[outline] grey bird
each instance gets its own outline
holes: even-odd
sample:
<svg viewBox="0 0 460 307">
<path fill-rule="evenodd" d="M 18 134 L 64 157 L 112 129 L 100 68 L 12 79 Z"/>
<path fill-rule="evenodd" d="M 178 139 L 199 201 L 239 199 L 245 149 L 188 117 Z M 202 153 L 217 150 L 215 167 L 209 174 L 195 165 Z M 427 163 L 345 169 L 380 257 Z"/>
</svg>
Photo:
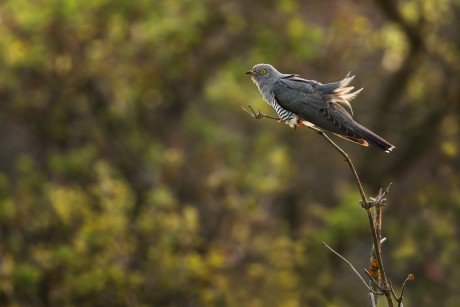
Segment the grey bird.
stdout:
<svg viewBox="0 0 460 307">
<path fill-rule="evenodd" d="M 282 74 L 269 64 L 257 64 L 250 71 L 246 72 L 257 86 L 264 100 L 273 107 L 281 122 L 286 122 L 290 127 L 314 125 L 331 132 L 341 137 L 364 146 L 372 145 L 383 150 L 388 153 L 396 147 L 352 119 L 353 112 L 350 103 L 363 89 L 352 92 L 354 87 L 348 86 L 355 77 L 348 74 L 343 80 L 337 82 L 325 84 L 312 80 L 306 80 L 295 74 Z"/>
</svg>

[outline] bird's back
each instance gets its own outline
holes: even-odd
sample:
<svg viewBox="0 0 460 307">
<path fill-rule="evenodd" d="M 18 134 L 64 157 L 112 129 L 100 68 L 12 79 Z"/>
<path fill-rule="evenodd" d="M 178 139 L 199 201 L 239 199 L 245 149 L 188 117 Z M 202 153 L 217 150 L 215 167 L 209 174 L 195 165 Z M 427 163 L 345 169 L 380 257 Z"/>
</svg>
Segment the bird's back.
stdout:
<svg viewBox="0 0 460 307">
<path fill-rule="evenodd" d="M 295 75 L 286 75 L 286 77 L 280 79 L 273 85 L 273 94 L 278 104 L 287 110 L 296 114 L 303 119 L 319 127 L 332 132 L 351 141 L 367 146 L 368 142 L 388 152 L 395 147 L 385 140 L 361 125 L 355 122 L 351 116 L 352 110 L 349 101 L 353 100 L 362 89 L 352 92 L 353 87 L 348 87 L 354 76 L 348 76 L 342 80 L 337 82 L 326 84 L 322 84 L 316 81 L 302 79 Z M 347 107 L 350 111 L 349 113 L 343 106 Z"/>
</svg>

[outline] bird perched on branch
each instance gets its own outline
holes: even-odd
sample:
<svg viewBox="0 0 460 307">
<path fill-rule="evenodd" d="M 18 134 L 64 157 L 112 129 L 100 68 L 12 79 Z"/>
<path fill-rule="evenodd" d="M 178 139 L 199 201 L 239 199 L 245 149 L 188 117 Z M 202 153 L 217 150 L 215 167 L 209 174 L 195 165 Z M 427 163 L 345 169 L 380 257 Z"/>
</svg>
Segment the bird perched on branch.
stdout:
<svg viewBox="0 0 460 307">
<path fill-rule="evenodd" d="M 392 151 L 395 147 L 390 143 L 353 120 L 353 114 L 350 102 L 360 93 L 362 89 L 352 92 L 354 87 L 348 86 L 355 77 L 348 74 L 343 80 L 337 82 L 325 84 L 312 80 L 306 80 L 294 74 L 282 74 L 269 64 L 257 64 L 250 71 L 246 72 L 257 86 L 264 100 L 273 107 L 277 114 L 280 122 L 284 122 L 291 127 L 314 125 L 329 131 L 341 137 L 364 146 L 370 144 L 387 152 Z"/>
</svg>

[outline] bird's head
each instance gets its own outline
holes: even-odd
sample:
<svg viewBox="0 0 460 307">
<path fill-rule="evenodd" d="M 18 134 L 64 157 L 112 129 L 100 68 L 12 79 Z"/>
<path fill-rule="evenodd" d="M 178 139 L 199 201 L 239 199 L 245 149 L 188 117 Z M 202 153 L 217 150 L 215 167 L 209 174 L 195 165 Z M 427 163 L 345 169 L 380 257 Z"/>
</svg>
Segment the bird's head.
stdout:
<svg viewBox="0 0 460 307">
<path fill-rule="evenodd" d="M 270 82 L 270 81 L 274 82 L 279 78 L 280 74 L 274 67 L 269 64 L 256 64 L 250 71 L 246 72 L 246 74 L 251 75 L 252 80 L 257 84 Z"/>
</svg>

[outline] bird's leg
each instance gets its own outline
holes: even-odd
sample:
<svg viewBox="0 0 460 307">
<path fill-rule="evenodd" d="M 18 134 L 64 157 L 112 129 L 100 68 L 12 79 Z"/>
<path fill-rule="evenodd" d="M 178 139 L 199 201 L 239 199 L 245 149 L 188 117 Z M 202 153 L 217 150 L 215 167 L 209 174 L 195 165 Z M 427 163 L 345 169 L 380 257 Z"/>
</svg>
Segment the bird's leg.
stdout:
<svg viewBox="0 0 460 307">
<path fill-rule="evenodd" d="M 305 120 L 300 120 L 297 122 L 297 126 L 300 127 L 304 126 L 307 127 L 313 127 L 315 126 L 311 123 Z"/>
<path fill-rule="evenodd" d="M 251 106 L 252 105 L 248 105 L 249 111 L 242 107 L 242 109 L 252 117 L 256 119 L 266 118 L 273 119 L 278 121 L 278 123 L 286 123 L 290 126 L 294 128 L 298 127 L 302 127 L 304 126 L 306 127 L 315 129 L 313 124 L 305 120 L 301 119 L 297 117 L 292 120 L 292 122 L 282 120 L 282 119 L 278 117 L 274 117 L 260 112 L 260 110 L 259 109 L 257 113 Z"/>
</svg>

